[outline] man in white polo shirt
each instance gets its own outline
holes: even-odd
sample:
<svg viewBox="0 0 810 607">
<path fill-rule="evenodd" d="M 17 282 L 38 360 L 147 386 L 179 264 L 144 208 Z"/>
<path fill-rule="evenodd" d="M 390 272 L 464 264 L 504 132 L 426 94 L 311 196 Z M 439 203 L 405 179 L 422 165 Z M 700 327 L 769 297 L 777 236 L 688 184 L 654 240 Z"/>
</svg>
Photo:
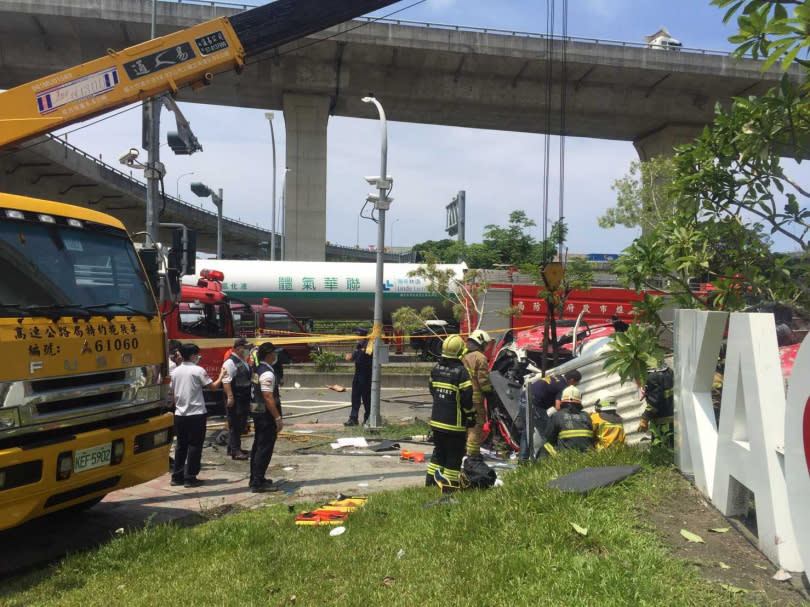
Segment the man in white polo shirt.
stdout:
<svg viewBox="0 0 810 607">
<path fill-rule="evenodd" d="M 202 450 L 206 428 L 206 409 L 202 389 L 216 389 L 221 385 L 222 375 L 215 381 L 211 380 L 204 369 L 197 364 L 200 360 L 199 347 L 193 344 L 184 344 L 179 347 L 183 362 L 171 372 L 171 388 L 174 395 L 174 427 L 177 440 L 171 482 L 173 486 L 182 485 L 188 488 L 201 486 L 204 482 L 196 477 L 200 469 Z"/>
</svg>

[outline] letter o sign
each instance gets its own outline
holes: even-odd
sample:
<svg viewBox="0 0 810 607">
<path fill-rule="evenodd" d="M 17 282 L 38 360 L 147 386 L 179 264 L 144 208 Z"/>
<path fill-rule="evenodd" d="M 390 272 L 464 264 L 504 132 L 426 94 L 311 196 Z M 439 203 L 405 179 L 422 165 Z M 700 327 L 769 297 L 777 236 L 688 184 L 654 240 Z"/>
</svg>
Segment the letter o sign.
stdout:
<svg viewBox="0 0 810 607">
<path fill-rule="evenodd" d="M 798 549 L 806 573 L 810 572 L 810 519 L 807 515 L 807 505 L 810 501 L 810 340 L 806 337 L 796 357 L 788 388 L 785 418 L 785 478 L 792 523 Z"/>
</svg>

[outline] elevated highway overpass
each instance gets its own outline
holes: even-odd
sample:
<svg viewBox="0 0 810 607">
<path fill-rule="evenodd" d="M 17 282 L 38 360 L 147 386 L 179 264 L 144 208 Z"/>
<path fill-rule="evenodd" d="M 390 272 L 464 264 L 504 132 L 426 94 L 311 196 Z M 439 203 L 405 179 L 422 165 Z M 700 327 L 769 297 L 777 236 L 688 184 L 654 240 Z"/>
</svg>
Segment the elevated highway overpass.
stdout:
<svg viewBox="0 0 810 607">
<path fill-rule="evenodd" d="M 776 84 L 779 72 L 761 73 L 760 63 L 749 60 L 736 62 L 727 55 L 686 49 L 676 52 L 656 50 L 637 44 L 575 38 L 550 40 L 539 34 L 392 21 L 347 23 L 279 48 L 245 67 L 242 73 L 217 74 L 213 85 L 197 92 L 180 91 L 180 100 L 284 111 L 287 134 L 287 211 L 288 259 L 323 260 L 325 235 L 327 122 L 330 115 L 377 118 L 371 107 L 360 100 L 371 90 L 383 101 L 389 120 L 537 133 L 561 133 L 560 112 L 561 90 L 566 90 L 566 135 L 632 141 L 642 159 L 669 152 L 672 146 L 694 137 L 712 118 L 714 105 L 736 96 L 761 93 Z M 140 0 L 99 0 L 89 4 L 80 0 L 0 0 L 0 87 L 7 88 L 101 55 L 109 48 L 120 49 L 149 38 L 151 3 Z M 158 2 L 158 32 L 162 34 L 240 9 L 207 3 Z M 551 65 L 552 90 L 546 95 L 547 71 Z"/>
<path fill-rule="evenodd" d="M 118 218 L 133 232 L 137 232 L 144 223 L 146 190 L 145 182 L 84 152 L 59 138 L 48 136 L 32 140 L 0 152 L 0 191 L 49 199 L 83 206 L 108 213 Z M 161 223 L 181 223 L 197 231 L 198 251 L 212 253 L 216 251 L 217 214 L 166 194 L 160 219 Z M 226 258 L 264 259 L 269 255 L 268 244 L 271 240 L 271 232 L 262 227 L 223 217 L 223 251 Z M 376 252 L 326 243 L 324 253 L 326 260 L 345 261 L 376 261 Z M 412 262 L 411 256 L 384 253 L 386 262 Z M 160 241 L 172 242 L 169 229 L 161 229 Z"/>
</svg>

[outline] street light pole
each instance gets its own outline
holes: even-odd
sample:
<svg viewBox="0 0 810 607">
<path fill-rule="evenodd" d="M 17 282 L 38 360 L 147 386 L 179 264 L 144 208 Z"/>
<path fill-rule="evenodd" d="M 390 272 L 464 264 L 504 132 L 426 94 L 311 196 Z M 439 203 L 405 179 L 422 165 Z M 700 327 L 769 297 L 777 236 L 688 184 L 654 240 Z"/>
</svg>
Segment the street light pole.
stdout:
<svg viewBox="0 0 810 607">
<path fill-rule="evenodd" d="M 273 120 L 274 114 L 271 112 L 266 112 L 264 116 L 268 119 L 270 126 L 272 147 L 273 169 L 272 209 L 271 229 L 270 260 L 275 261 L 276 239 L 276 208 L 277 204 L 276 195 L 276 149 L 274 133 Z"/>
<path fill-rule="evenodd" d="M 178 200 L 182 200 L 182 199 L 179 194 L 179 183 L 180 179 L 186 176 L 193 175 L 196 173 L 192 171 L 193 172 L 188 172 L 181 175 L 177 177 L 176 184 L 176 197 Z"/>
<path fill-rule="evenodd" d="M 287 175 L 291 169 L 285 168 L 283 179 L 282 188 L 281 213 L 281 224 L 282 228 L 281 247 L 281 259 L 282 261 L 286 260 L 285 254 L 286 238 L 286 201 Z"/>
<path fill-rule="evenodd" d="M 162 103 L 159 97 L 146 99 L 143 103 L 143 127 L 144 141 L 142 142 L 148 153 L 145 177 L 147 181 L 146 196 L 146 207 L 145 230 L 149 239 L 153 244 L 157 242 L 159 225 L 158 209 L 160 172 L 159 140 L 160 136 L 160 114 Z M 152 0 L 151 27 L 151 38 L 156 38 L 156 0 Z"/>
<path fill-rule="evenodd" d="M 212 200 L 217 208 L 217 259 L 223 259 L 223 228 L 222 224 L 223 220 L 223 188 L 218 188 L 218 194 L 212 194 Z"/>
<path fill-rule="evenodd" d="M 376 260 L 376 278 L 374 302 L 373 337 L 372 377 L 371 394 L 371 410 L 368 424 L 369 428 L 380 428 L 382 423 L 380 412 L 381 379 L 382 321 L 382 307 L 384 272 L 383 256 L 386 208 L 388 208 L 387 197 L 388 182 L 387 177 L 387 129 L 385 112 L 379 101 L 375 97 L 362 97 L 364 103 L 373 103 L 377 108 L 381 125 L 381 167 L 378 182 L 378 226 Z"/>
</svg>

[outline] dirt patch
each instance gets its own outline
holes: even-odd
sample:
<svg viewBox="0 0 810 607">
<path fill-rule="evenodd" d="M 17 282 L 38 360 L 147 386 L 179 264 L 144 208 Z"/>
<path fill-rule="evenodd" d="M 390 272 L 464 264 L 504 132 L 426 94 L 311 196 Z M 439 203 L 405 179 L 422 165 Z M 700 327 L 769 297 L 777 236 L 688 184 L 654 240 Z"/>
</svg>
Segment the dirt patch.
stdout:
<svg viewBox="0 0 810 607">
<path fill-rule="evenodd" d="M 791 580 L 782 582 L 772 579 L 777 569 L 750 543 L 756 541 L 738 520 L 728 519 L 706 501 L 698 491 L 684 480 L 679 478 L 672 496 L 656 510 L 646 515 L 674 556 L 684 559 L 694 564 L 705 578 L 725 586 L 729 592 L 740 593 L 745 592 L 755 604 L 810 605 L 810 596 L 798 575 L 794 574 Z M 698 535 L 706 543 L 696 543 L 686 540 L 681 534 L 682 529 Z M 714 532 L 710 529 L 727 529 L 727 532 Z"/>
</svg>

